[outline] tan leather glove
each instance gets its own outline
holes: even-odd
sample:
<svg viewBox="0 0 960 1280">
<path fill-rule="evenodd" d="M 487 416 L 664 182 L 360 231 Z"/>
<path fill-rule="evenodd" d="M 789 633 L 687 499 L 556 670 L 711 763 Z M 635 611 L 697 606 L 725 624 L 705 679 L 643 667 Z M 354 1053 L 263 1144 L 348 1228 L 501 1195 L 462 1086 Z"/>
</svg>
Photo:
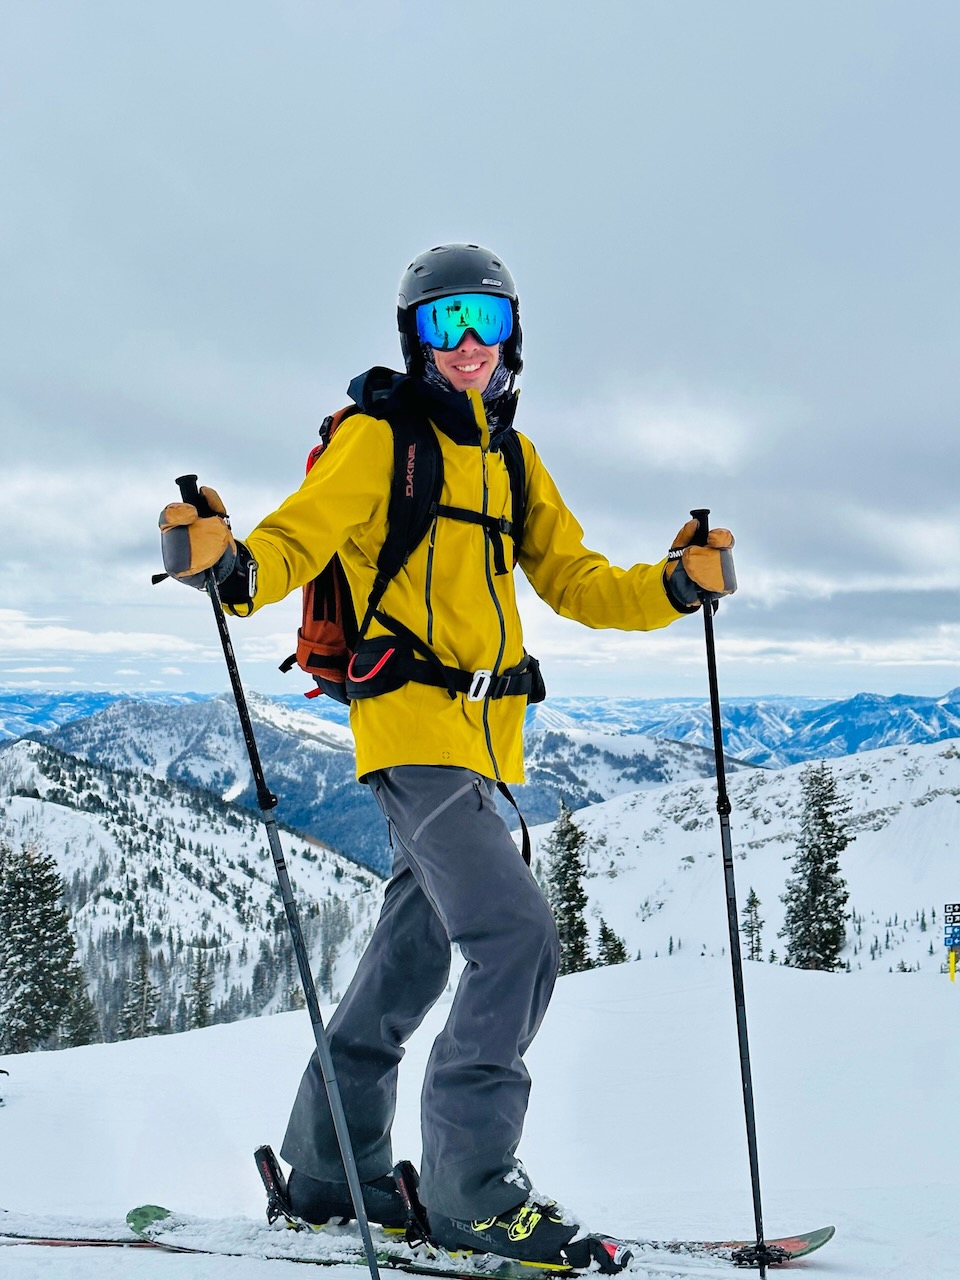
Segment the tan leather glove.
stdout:
<svg viewBox="0 0 960 1280">
<path fill-rule="evenodd" d="M 701 594 L 714 599 L 734 593 L 737 587 L 732 551 L 735 541 L 731 532 L 723 528 L 710 529 L 705 546 L 692 543 L 700 527 L 696 518 L 690 518 L 678 533 L 671 547 L 664 573 L 664 585 L 671 602 L 680 612 L 690 612 L 699 607 Z"/>
<path fill-rule="evenodd" d="M 237 545 L 231 532 L 226 510 L 218 494 L 211 488 L 204 486 L 199 491 L 213 515 L 200 517 L 196 506 L 181 501 L 168 504 L 160 514 L 159 523 L 164 567 L 170 576 L 193 587 L 204 589 L 206 570 L 213 569 L 218 583 L 223 581 L 233 572 L 237 559 Z"/>
</svg>

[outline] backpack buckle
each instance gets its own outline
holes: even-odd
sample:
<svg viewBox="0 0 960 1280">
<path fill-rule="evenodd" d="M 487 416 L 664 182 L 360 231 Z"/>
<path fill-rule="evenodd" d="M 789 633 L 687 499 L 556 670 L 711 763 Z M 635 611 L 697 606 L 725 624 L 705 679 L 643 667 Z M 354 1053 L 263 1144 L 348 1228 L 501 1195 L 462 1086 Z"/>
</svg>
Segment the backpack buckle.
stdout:
<svg viewBox="0 0 960 1280">
<path fill-rule="evenodd" d="M 468 701 L 475 702 L 484 700 L 489 694 L 493 674 L 491 669 L 480 669 L 474 672 L 469 689 L 466 696 Z"/>
</svg>

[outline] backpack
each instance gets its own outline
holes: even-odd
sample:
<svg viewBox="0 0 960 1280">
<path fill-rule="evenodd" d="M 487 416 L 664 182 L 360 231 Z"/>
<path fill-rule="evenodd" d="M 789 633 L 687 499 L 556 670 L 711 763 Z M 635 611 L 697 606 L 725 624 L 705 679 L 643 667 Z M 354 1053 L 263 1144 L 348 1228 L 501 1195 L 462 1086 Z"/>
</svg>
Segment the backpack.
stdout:
<svg viewBox="0 0 960 1280">
<path fill-rule="evenodd" d="M 308 698 L 326 694 L 342 704 L 392 691 L 413 680 L 446 688 L 452 699 L 464 692 L 470 701 L 524 694 L 530 702 L 540 702 L 546 694 L 536 660 L 527 654 L 517 667 L 495 676 L 489 671 L 467 672 L 444 666 L 423 640 L 378 608 L 387 587 L 425 537 L 437 515 L 483 525 L 493 544 L 495 574 L 507 573 L 502 534 L 510 534 L 515 548 L 521 546 L 526 503 L 525 464 L 519 439 L 511 428 L 503 432 L 499 443 L 510 477 L 513 521 L 440 504 L 444 465 L 437 436 L 423 415 L 393 411 L 388 420 L 393 434 L 394 468 L 387 515 L 387 533 L 377 560 L 377 573 L 360 623 L 339 556 L 335 554 L 314 580 L 303 587 L 303 612 L 295 651 L 279 667 L 285 673 L 297 665 L 313 678 L 317 687 L 305 693 Z M 354 403 L 325 418 L 320 429 L 320 442 L 309 452 L 306 468 L 308 474 L 350 415 L 371 410 Z M 389 631 L 389 635 L 366 639 L 367 629 L 374 618 Z"/>
</svg>

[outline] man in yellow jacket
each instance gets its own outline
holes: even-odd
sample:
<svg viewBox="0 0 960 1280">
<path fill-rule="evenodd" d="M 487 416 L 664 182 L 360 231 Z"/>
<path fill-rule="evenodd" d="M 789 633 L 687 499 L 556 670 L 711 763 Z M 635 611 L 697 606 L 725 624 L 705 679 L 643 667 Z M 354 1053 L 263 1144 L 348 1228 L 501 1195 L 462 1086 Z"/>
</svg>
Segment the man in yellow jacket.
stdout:
<svg viewBox="0 0 960 1280">
<path fill-rule="evenodd" d="M 217 494 L 203 491 L 214 515 L 202 519 L 192 505 L 173 503 L 161 515 L 165 565 L 175 577 L 199 587 L 212 566 L 226 607 L 243 616 L 311 581 L 336 552 L 363 625 L 352 692 L 351 711 L 359 779 L 370 786 L 387 821 L 395 861 L 379 922 L 328 1030 L 369 1217 L 386 1225 L 400 1225 L 405 1214 L 392 1180 L 391 1130 L 402 1047 L 446 987 L 453 942 L 467 962 L 445 1027 L 433 1047 L 423 1086 L 421 1196 L 438 1243 L 532 1261 L 560 1261 L 580 1227 L 537 1197 L 517 1153 L 531 1083 L 522 1059 L 546 1012 L 558 969 L 558 939 L 551 912 L 494 803 L 496 786 L 523 780 L 522 725 L 527 701 L 543 696 L 536 665 L 524 652 L 512 568 L 517 563 L 537 592 L 557 612 L 594 628 L 655 630 L 735 589 L 730 532 L 717 528 L 698 546 L 696 521 L 685 524 L 666 559 L 621 570 L 583 545 L 583 534 L 530 440 L 513 430 L 522 341 L 516 287 L 503 261 L 481 246 L 451 243 L 415 258 L 401 281 L 398 317 L 406 374 L 375 370 L 350 385 L 361 411 L 344 422 L 299 489 L 240 543 L 234 541 Z M 294 1210 L 310 1223 L 352 1215 L 351 1203 L 316 1053 L 305 1070 L 282 1148 Z M 436 435 L 442 464 L 442 490 L 427 534 L 388 584 L 376 581 L 395 469 L 394 424 L 403 416 Z M 507 462 L 508 446 L 522 459 L 524 506 L 521 529 Z"/>
</svg>

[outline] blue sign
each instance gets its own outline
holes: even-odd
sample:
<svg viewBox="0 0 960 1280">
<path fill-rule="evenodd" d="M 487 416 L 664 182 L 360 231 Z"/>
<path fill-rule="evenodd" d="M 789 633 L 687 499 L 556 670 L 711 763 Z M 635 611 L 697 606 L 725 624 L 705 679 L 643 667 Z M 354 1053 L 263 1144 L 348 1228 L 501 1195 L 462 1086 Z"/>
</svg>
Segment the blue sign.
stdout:
<svg viewBox="0 0 960 1280">
<path fill-rule="evenodd" d="M 954 925 L 944 928 L 944 944 L 948 947 L 960 947 L 960 925 Z"/>
</svg>

